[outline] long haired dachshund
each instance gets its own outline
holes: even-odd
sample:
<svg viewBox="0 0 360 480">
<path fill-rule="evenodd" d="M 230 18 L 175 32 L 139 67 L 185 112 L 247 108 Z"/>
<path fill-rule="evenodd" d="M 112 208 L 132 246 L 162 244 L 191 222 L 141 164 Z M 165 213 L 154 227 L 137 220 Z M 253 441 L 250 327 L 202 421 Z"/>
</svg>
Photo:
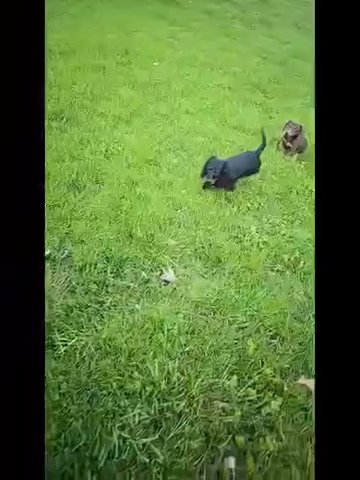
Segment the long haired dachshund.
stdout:
<svg viewBox="0 0 360 480">
<path fill-rule="evenodd" d="M 289 121 L 284 125 L 281 136 L 277 144 L 277 148 L 282 151 L 283 154 L 292 156 L 298 154 L 304 153 L 308 145 L 307 141 L 304 134 L 304 130 L 302 125 L 293 121 Z"/>
</svg>

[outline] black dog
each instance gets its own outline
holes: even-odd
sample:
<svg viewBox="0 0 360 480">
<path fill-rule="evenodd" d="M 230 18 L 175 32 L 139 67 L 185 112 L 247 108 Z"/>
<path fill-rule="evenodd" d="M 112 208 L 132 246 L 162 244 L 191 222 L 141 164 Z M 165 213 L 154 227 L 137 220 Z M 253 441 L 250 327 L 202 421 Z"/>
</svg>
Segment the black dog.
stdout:
<svg viewBox="0 0 360 480">
<path fill-rule="evenodd" d="M 219 159 L 214 156 L 210 157 L 206 162 L 202 170 L 201 175 L 203 182 L 203 189 L 213 187 L 230 191 L 235 189 L 236 183 L 239 179 L 253 175 L 259 172 L 261 165 L 261 161 L 260 156 L 266 146 L 266 139 L 264 130 L 262 128 L 262 144 L 254 151 L 248 151 L 224 160 Z"/>
</svg>

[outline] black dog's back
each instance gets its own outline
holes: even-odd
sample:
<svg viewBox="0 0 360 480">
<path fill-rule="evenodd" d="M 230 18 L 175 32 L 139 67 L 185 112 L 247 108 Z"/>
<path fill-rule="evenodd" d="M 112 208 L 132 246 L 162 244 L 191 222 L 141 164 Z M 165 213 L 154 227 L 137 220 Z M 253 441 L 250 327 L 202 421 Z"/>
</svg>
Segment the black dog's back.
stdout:
<svg viewBox="0 0 360 480">
<path fill-rule="evenodd" d="M 219 159 L 214 156 L 210 157 L 206 162 L 201 173 L 201 177 L 204 183 L 202 188 L 208 188 L 212 186 L 216 188 L 223 188 L 227 190 L 234 190 L 237 180 L 243 177 L 247 177 L 256 174 L 260 169 L 261 163 L 260 156 L 266 146 L 266 138 L 263 128 L 262 130 L 262 143 L 255 151 L 248 151 L 234 156 L 227 159 Z"/>
<path fill-rule="evenodd" d="M 261 164 L 260 157 L 254 152 L 249 151 L 229 158 L 227 161 L 226 167 L 224 173 L 228 176 L 234 180 L 244 177 L 250 176 L 258 172 L 260 168 Z"/>
<path fill-rule="evenodd" d="M 246 177 L 255 174 L 260 170 L 261 162 L 260 156 L 266 146 L 266 138 L 263 128 L 262 130 L 262 144 L 254 151 L 248 151 L 231 157 L 226 160 L 226 167 L 224 173 L 234 181 L 242 177 Z"/>
</svg>

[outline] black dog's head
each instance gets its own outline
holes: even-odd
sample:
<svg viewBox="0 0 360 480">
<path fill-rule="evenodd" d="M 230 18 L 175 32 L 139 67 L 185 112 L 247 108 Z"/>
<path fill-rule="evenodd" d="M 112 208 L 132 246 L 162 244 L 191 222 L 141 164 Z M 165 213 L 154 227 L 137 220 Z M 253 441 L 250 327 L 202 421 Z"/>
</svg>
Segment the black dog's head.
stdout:
<svg viewBox="0 0 360 480">
<path fill-rule="evenodd" d="M 207 188 L 214 185 L 216 181 L 220 178 L 224 171 L 226 161 L 217 159 L 214 155 L 206 161 L 201 173 L 200 177 L 201 177 L 204 183 L 203 188 Z"/>
</svg>

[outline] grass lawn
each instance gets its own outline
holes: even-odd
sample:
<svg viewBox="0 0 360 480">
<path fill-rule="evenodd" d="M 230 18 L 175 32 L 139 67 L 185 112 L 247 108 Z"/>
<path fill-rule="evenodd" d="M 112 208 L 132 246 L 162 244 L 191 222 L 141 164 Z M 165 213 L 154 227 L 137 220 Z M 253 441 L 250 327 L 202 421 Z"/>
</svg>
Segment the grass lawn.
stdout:
<svg viewBox="0 0 360 480">
<path fill-rule="evenodd" d="M 47 0 L 47 77 L 46 242 L 51 254 L 46 264 L 46 348 L 47 448 L 52 479 L 132 478 L 114 472 L 131 471 L 138 478 L 193 478 L 202 464 L 216 457 L 234 436 L 245 438 L 244 456 L 249 478 L 308 479 L 312 434 L 311 399 L 293 385 L 300 376 L 314 376 L 313 342 L 314 336 L 314 129 L 312 1 L 278 0 Z M 198 177 L 204 161 L 213 153 L 223 157 L 259 146 L 264 125 L 268 139 L 260 174 L 241 183 L 234 193 L 202 191 Z M 310 147 L 303 161 L 287 160 L 275 151 L 275 142 L 283 124 L 290 118 L 305 124 Z M 165 267 L 172 267 L 178 280 L 167 288 L 160 285 L 158 276 Z"/>
</svg>

